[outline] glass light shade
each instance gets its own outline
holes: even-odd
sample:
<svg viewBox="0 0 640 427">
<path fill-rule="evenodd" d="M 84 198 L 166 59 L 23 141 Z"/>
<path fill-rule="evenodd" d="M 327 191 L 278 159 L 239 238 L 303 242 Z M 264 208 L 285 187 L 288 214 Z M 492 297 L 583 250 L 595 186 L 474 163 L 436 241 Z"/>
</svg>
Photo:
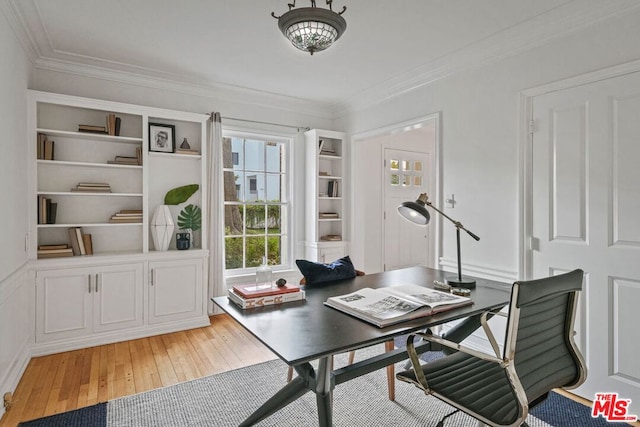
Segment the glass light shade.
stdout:
<svg viewBox="0 0 640 427">
<path fill-rule="evenodd" d="M 306 21 L 297 23 L 289 27 L 286 31 L 286 36 L 296 48 L 312 53 L 324 50 L 329 47 L 336 40 L 338 33 L 336 29 L 326 23 L 314 21 Z"/>
<path fill-rule="evenodd" d="M 278 24 L 281 31 L 295 47 L 310 54 L 327 49 L 343 34 L 346 29 L 346 22 L 339 13 L 333 12 L 332 10 L 313 7 L 309 7 L 290 10 L 278 18 Z"/>
</svg>

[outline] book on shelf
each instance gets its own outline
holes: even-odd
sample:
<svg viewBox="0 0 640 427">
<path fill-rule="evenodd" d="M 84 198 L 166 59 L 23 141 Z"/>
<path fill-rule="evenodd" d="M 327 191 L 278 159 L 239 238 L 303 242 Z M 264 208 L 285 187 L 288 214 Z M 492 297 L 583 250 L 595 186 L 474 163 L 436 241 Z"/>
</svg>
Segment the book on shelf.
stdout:
<svg viewBox="0 0 640 427">
<path fill-rule="evenodd" d="M 341 235 L 331 234 L 327 234 L 329 235 L 325 235 L 321 236 L 320 240 L 323 241 L 340 241 L 342 240 L 342 236 Z"/>
<path fill-rule="evenodd" d="M 92 255 L 93 253 L 92 238 L 91 234 L 82 234 L 82 237 L 85 250 L 87 255 Z"/>
<path fill-rule="evenodd" d="M 48 258 L 68 257 L 74 255 L 71 248 L 64 249 L 42 250 L 39 249 L 37 253 L 37 259 Z"/>
<path fill-rule="evenodd" d="M 76 232 L 77 227 L 69 227 L 68 230 L 69 238 L 73 254 L 74 255 L 81 255 L 79 243 Z"/>
<path fill-rule="evenodd" d="M 197 150 L 193 149 L 188 149 L 176 148 L 174 152 L 176 154 L 183 154 L 194 155 L 198 155 L 201 153 Z"/>
<path fill-rule="evenodd" d="M 66 244 L 44 244 L 38 246 L 38 250 L 49 250 L 66 249 L 70 249 L 70 245 Z"/>
<path fill-rule="evenodd" d="M 87 254 L 85 244 L 84 246 L 84 241 L 82 229 L 80 227 L 76 227 L 75 229 L 76 239 L 77 243 L 78 243 L 80 255 L 85 255 Z"/>
<path fill-rule="evenodd" d="M 301 290 L 299 292 L 295 292 L 251 298 L 244 298 L 237 294 L 231 289 L 228 292 L 228 297 L 231 302 L 243 309 L 247 309 L 273 305 L 277 305 L 289 302 L 305 300 L 305 291 Z"/>
<path fill-rule="evenodd" d="M 105 183 L 80 183 L 76 185 L 76 187 L 71 189 L 72 192 L 111 192 L 111 188 L 109 184 Z"/>
<path fill-rule="evenodd" d="M 141 223 L 143 220 L 143 215 L 142 210 L 122 210 L 112 215 L 109 221 L 111 223 Z"/>
<path fill-rule="evenodd" d="M 48 198 L 43 195 L 38 196 L 38 201 L 37 205 L 38 209 L 38 224 L 56 224 L 57 203 Z"/>
<path fill-rule="evenodd" d="M 50 140 L 45 137 L 42 156 L 42 159 L 47 160 L 54 160 L 54 156 L 55 156 L 54 150 L 55 142 L 51 140 Z"/>
<path fill-rule="evenodd" d="M 136 154 L 137 164 L 141 166 L 142 164 L 142 148 L 140 147 L 136 147 Z"/>
<path fill-rule="evenodd" d="M 45 147 L 47 139 L 47 135 L 42 133 L 38 133 L 37 136 L 37 159 L 45 159 Z"/>
<path fill-rule="evenodd" d="M 328 298 L 324 304 L 338 310 L 382 328 L 393 324 L 428 316 L 444 311 L 472 304 L 472 298 L 454 295 L 450 293 L 434 290 L 426 287 L 410 284 L 373 289 L 368 287 L 348 294 Z"/>
<path fill-rule="evenodd" d="M 339 184 L 337 180 L 329 180 L 327 183 L 327 193 L 328 197 L 338 197 L 339 193 L 339 192 L 338 188 Z"/>
<path fill-rule="evenodd" d="M 245 284 L 233 286 L 233 291 L 240 296 L 244 298 L 253 298 L 297 292 L 302 291 L 298 285 L 288 283 L 281 287 L 277 287 L 276 285 L 264 284 Z"/>
<path fill-rule="evenodd" d="M 107 134 L 107 129 L 105 126 L 91 125 L 83 124 L 79 124 L 78 127 L 78 131 L 80 132 L 95 133 Z"/>
<path fill-rule="evenodd" d="M 332 219 L 339 218 L 339 217 L 338 213 L 334 212 L 320 212 L 319 214 L 319 218 L 322 219 Z"/>
</svg>

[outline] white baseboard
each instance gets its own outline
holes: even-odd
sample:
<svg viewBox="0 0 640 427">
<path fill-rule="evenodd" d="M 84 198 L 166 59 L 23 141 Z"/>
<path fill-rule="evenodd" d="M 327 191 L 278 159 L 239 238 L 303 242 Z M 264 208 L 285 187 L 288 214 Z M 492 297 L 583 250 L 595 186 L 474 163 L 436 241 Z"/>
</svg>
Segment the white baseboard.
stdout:
<svg viewBox="0 0 640 427">
<path fill-rule="evenodd" d="M 45 355 L 80 349 L 129 340 L 137 339 L 162 334 L 169 333 L 206 326 L 210 325 L 210 320 L 208 316 L 198 316 L 200 317 L 185 320 L 168 322 L 165 324 L 149 325 L 130 329 L 90 335 L 85 337 L 79 337 L 42 343 L 35 343 L 31 349 L 31 355 L 32 357 Z"/>
</svg>

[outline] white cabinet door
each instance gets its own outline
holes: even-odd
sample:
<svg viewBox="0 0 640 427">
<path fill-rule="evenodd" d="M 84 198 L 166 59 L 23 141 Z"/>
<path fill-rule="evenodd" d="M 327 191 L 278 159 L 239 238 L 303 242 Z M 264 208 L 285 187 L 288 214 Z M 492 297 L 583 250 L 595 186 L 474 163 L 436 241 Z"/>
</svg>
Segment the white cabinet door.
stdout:
<svg viewBox="0 0 640 427">
<path fill-rule="evenodd" d="M 41 342 L 89 335 L 92 331 L 92 320 L 91 316 L 93 295 L 93 285 L 91 275 L 93 270 L 89 268 L 77 268 L 43 271 L 38 271 L 36 278 L 36 299 L 37 303 L 36 328 L 36 341 Z"/>
<path fill-rule="evenodd" d="M 41 342 L 86 336 L 96 333 L 143 325 L 143 263 L 136 263 L 97 267 L 85 267 L 38 271 L 36 283 L 37 314 L 36 341 Z"/>
<path fill-rule="evenodd" d="M 204 287 L 202 275 L 203 259 L 189 259 L 187 260 L 174 260 L 149 263 L 151 278 L 149 290 L 149 323 L 153 324 L 202 316 L 204 312 Z"/>
<path fill-rule="evenodd" d="M 93 309 L 93 332 L 101 332 L 143 325 L 143 263 L 136 264 L 126 264 L 103 267 L 93 273 L 94 292 Z"/>
</svg>

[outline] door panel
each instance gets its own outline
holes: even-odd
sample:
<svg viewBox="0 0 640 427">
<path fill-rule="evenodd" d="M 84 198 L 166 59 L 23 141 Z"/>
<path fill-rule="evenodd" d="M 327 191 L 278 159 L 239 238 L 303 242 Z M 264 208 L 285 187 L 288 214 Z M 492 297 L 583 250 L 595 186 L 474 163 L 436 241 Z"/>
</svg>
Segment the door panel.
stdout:
<svg viewBox="0 0 640 427">
<path fill-rule="evenodd" d="M 397 213 L 397 208 L 402 202 L 416 200 L 420 194 L 431 190 L 431 180 L 429 171 L 431 167 L 431 154 L 427 153 L 386 148 L 384 152 L 385 163 L 384 184 L 384 248 L 385 270 L 391 270 L 418 265 L 429 266 L 430 254 L 430 247 L 428 239 L 428 227 L 419 226 L 408 221 Z"/>
<path fill-rule="evenodd" d="M 618 392 L 621 398 L 633 399 L 631 413 L 640 414 L 640 366 L 637 362 L 637 355 L 640 350 L 640 334 L 634 313 L 640 303 L 640 171 L 638 165 L 640 159 L 640 72 L 629 75 L 535 97 L 533 101 L 533 118 L 536 129 L 532 141 L 532 236 L 536 244 L 531 253 L 533 278 L 581 268 L 586 272 L 576 325 L 578 332 L 576 340 L 587 362 L 588 374 L 586 383 L 575 392 L 592 401 L 596 392 Z"/>
<path fill-rule="evenodd" d="M 95 274 L 94 331 L 99 332 L 139 326 L 143 325 L 143 264 L 137 264 L 111 266 L 112 267 L 103 267 Z"/>
</svg>

